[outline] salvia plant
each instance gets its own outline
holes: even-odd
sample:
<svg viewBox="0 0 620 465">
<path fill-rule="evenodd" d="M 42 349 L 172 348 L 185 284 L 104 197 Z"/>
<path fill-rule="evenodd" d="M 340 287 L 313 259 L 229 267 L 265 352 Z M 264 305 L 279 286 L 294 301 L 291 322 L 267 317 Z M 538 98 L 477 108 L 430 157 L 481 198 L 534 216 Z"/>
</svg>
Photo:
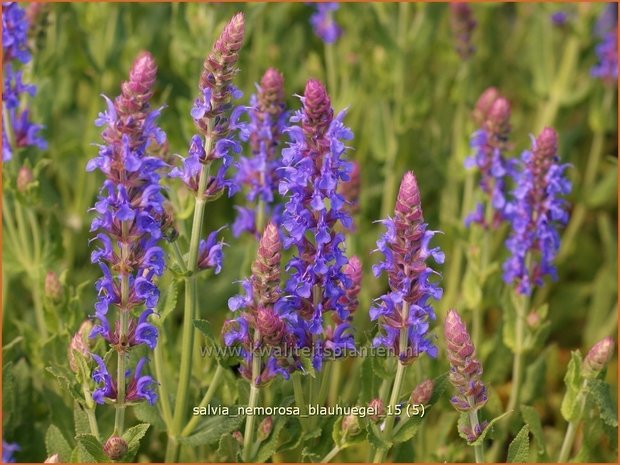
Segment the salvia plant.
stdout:
<svg viewBox="0 0 620 465">
<path fill-rule="evenodd" d="M 3 2 L 3 89 L 2 462 L 88 463 L 109 462 L 322 462 L 617 462 L 617 176 L 617 5 L 577 4 L 372 3 L 240 4 L 52 4 Z"/>
</svg>

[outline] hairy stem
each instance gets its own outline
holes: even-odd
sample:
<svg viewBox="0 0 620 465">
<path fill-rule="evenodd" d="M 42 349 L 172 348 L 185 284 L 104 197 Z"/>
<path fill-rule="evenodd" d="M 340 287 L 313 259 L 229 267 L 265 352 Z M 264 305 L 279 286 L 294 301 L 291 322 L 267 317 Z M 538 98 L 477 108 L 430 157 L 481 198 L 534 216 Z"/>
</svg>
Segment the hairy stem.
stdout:
<svg viewBox="0 0 620 465">
<path fill-rule="evenodd" d="M 250 384 L 250 393 L 248 405 L 251 414 L 246 417 L 246 421 L 244 437 L 244 442 L 242 456 L 244 462 L 249 462 L 251 458 L 251 451 L 254 440 L 254 425 L 256 417 L 254 411 L 258 403 L 259 393 L 259 388 L 257 383 L 261 370 L 261 359 L 258 352 L 258 345 L 260 342 L 260 332 L 255 328 L 254 339 L 254 343 L 253 348 L 255 352 L 252 357 L 252 378 Z"/>
</svg>

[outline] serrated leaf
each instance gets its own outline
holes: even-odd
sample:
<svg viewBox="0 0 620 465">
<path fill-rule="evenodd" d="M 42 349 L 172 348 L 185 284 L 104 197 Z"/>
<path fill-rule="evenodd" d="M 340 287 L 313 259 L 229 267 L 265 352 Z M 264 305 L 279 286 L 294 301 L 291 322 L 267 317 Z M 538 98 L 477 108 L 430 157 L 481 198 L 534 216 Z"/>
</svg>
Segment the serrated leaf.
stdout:
<svg viewBox="0 0 620 465">
<path fill-rule="evenodd" d="M 369 422 L 367 429 L 367 438 L 369 442 L 373 446 L 378 449 L 381 448 L 388 449 L 392 447 L 392 443 L 383 439 L 382 435 L 377 425 L 373 422 Z"/>
<path fill-rule="evenodd" d="M 312 362 L 312 358 L 308 356 L 302 355 L 300 358 L 302 369 L 305 375 L 315 378 L 316 377 L 316 373 Z"/>
<path fill-rule="evenodd" d="M 529 428 L 533 436 L 537 446 L 538 453 L 544 457 L 547 457 L 547 453 L 545 445 L 545 442 L 542 425 L 539 415 L 535 408 L 527 405 L 521 405 L 521 415 L 525 423 Z"/>
<path fill-rule="evenodd" d="M 468 443 L 468 445 L 472 446 L 476 446 L 481 445 L 488 434 L 493 430 L 494 424 L 500 420 L 504 417 L 510 414 L 512 412 L 506 412 L 489 421 L 488 425 L 486 427 L 475 441 Z"/>
<path fill-rule="evenodd" d="M 45 439 L 47 455 L 48 457 L 58 453 L 60 462 L 69 462 L 72 454 L 72 450 L 69 444 L 58 428 L 53 424 L 51 424 L 47 431 Z"/>
<path fill-rule="evenodd" d="M 53 375 L 61 386 L 63 388 L 68 391 L 74 400 L 79 402 L 83 402 L 82 392 L 81 394 L 77 389 L 72 382 L 68 379 L 66 375 L 63 371 L 56 367 L 49 366 L 46 367 L 46 371 Z"/>
<path fill-rule="evenodd" d="M 507 460 L 508 463 L 524 463 L 528 461 L 529 455 L 529 428 L 527 424 L 522 428 L 514 439 L 509 446 Z"/>
<path fill-rule="evenodd" d="M 614 427 L 618 427 L 617 414 L 617 410 L 611 395 L 610 386 L 602 380 L 598 379 L 593 379 L 588 382 L 589 392 L 594 400 L 599 409 L 600 416 L 601 420 L 609 426 Z"/>
<path fill-rule="evenodd" d="M 123 439 L 127 442 L 128 446 L 128 450 L 123 459 L 124 462 L 130 462 L 134 460 L 135 455 L 139 448 L 140 444 L 140 440 L 143 438 L 150 426 L 149 424 L 143 423 L 135 426 L 129 429 L 122 435 Z"/>
<path fill-rule="evenodd" d="M 565 420 L 569 422 L 577 420 L 580 413 L 580 406 L 579 395 L 581 388 L 581 377 L 580 375 L 582 359 L 579 351 L 573 351 L 567 369 L 564 379 L 566 388 L 566 392 L 562 401 L 561 408 L 561 413 Z"/>
<path fill-rule="evenodd" d="M 163 419 L 162 419 L 158 410 L 155 406 L 153 406 L 146 402 L 141 402 L 134 406 L 133 410 L 135 415 L 137 419 L 143 423 L 148 423 L 159 429 L 163 429 L 165 426 Z"/>
<path fill-rule="evenodd" d="M 164 301 L 164 304 L 160 312 L 159 323 L 161 326 L 164 322 L 176 307 L 178 298 L 178 283 L 176 279 L 173 279 L 169 285 L 167 289 Z"/>
<path fill-rule="evenodd" d="M 81 434 L 76 436 L 76 439 L 79 445 L 83 447 L 88 454 L 98 463 L 110 461 L 104 453 L 101 443 L 92 435 L 88 434 Z"/>
<path fill-rule="evenodd" d="M 222 435 L 220 439 L 218 448 L 216 453 L 218 457 L 218 462 L 239 462 L 240 458 L 239 455 L 240 449 L 240 445 L 238 441 L 232 437 L 231 433 L 227 433 Z"/>
<path fill-rule="evenodd" d="M 90 433 L 90 426 L 87 415 L 82 406 L 76 401 L 74 404 L 73 414 L 75 431 L 75 435 L 88 434 Z"/>
<path fill-rule="evenodd" d="M 238 415 L 235 416 L 215 416 L 207 418 L 207 420 L 203 422 L 200 430 L 190 436 L 180 438 L 179 443 L 191 446 L 209 445 L 218 442 L 220 438 L 223 434 L 230 433 L 239 429 L 245 417 Z"/>
<path fill-rule="evenodd" d="M 205 336 L 207 345 L 207 354 L 215 357 L 218 364 L 224 366 L 232 366 L 238 358 L 231 355 L 229 351 L 225 350 L 225 348 L 221 346 L 211 330 L 211 325 L 207 320 L 199 319 L 193 320 L 194 327 L 200 331 Z"/>
<path fill-rule="evenodd" d="M 270 435 L 266 441 L 262 442 L 260 446 L 256 456 L 253 461 L 260 463 L 266 462 L 268 460 L 276 453 L 278 449 L 279 441 L 280 434 L 286 423 L 287 422 L 283 419 L 275 422 L 272 430 Z"/>
</svg>

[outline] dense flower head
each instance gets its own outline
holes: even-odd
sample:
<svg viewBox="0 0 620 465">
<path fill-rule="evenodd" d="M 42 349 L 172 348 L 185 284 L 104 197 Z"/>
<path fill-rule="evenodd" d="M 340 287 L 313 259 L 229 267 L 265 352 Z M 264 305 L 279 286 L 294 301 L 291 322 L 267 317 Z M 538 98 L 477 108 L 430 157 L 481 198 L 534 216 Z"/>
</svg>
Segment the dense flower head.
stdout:
<svg viewBox="0 0 620 465">
<path fill-rule="evenodd" d="M 170 176 L 180 178 L 195 193 L 199 189 L 202 166 L 210 164 L 219 159 L 219 165 L 213 174 L 209 175 L 203 195 L 207 200 L 213 200 L 222 195 L 225 188 L 231 196 L 238 188 L 237 184 L 226 177 L 227 170 L 233 165 L 232 152 L 238 153 L 241 149 L 240 144 L 228 133 L 243 129 L 245 123 L 239 122 L 239 116 L 245 111 L 242 107 L 232 108 L 232 100 L 241 97 L 242 93 L 231 83 L 238 70 L 237 63 L 239 53 L 243 40 L 245 27 L 243 14 L 238 13 L 228 23 L 214 44 L 211 51 L 203 63 L 203 68 L 199 82 L 199 96 L 194 102 L 191 113 L 194 122 L 201 135 L 193 135 L 187 157 L 183 158 L 183 167 L 171 169 Z M 210 141 L 206 147 L 204 140 Z"/>
<path fill-rule="evenodd" d="M 437 231 L 428 230 L 422 212 L 419 188 L 414 174 L 410 171 L 405 174 L 402 180 L 396 202 L 394 216 L 381 221 L 387 230 L 377 242 L 377 248 L 384 256 L 382 261 L 372 267 L 376 277 L 385 271 L 391 291 L 379 298 L 370 310 L 370 317 L 372 321 L 378 320 L 382 331 L 373 341 L 374 346 L 383 346 L 394 351 L 398 355 L 401 362 L 405 364 L 411 363 L 424 352 L 434 357 L 437 353 L 437 349 L 428 337 L 429 320 L 435 320 L 435 313 L 428 300 L 441 298 L 442 290 L 436 282 L 428 278 L 438 274 L 426 262 L 431 256 L 438 265 L 444 262 L 444 253 L 437 247 L 429 249 L 429 243 Z M 407 332 L 407 347 L 400 347 L 400 333 L 404 328 Z"/>
<path fill-rule="evenodd" d="M 290 314 L 281 296 L 280 279 L 281 243 L 277 226 L 273 222 L 268 224 L 261 238 L 256 258 L 252 265 L 252 275 L 241 284 L 245 293 L 230 298 L 228 304 L 230 309 L 239 316 L 225 322 L 222 332 L 224 341 L 227 346 L 240 346 L 242 358 L 240 369 L 242 376 L 257 385 L 265 385 L 278 375 L 288 379 L 293 368 L 286 355 L 294 346 Z M 261 371 L 257 379 L 252 379 L 252 363 L 254 357 L 261 357 Z"/>
<path fill-rule="evenodd" d="M 154 405 L 157 399 L 157 394 L 154 388 L 157 384 L 151 376 L 147 375 L 142 375 L 142 371 L 147 359 L 141 358 L 136 365 L 133 375 L 130 380 L 126 388 L 125 399 L 126 402 L 135 402 L 145 400 Z M 92 373 L 92 377 L 97 386 L 92 395 L 94 401 L 99 404 L 104 404 L 106 399 L 113 401 L 117 399 L 118 392 L 116 383 L 110 374 L 104 360 L 96 354 L 90 354 L 97 365 Z M 130 371 L 127 376 L 131 376 Z"/>
<path fill-rule="evenodd" d="M 342 141 L 351 139 L 353 134 L 342 122 L 345 115 L 344 111 L 334 117 L 330 99 L 324 87 L 318 80 L 308 80 L 302 100 L 302 108 L 291 117 L 291 125 L 287 131 L 291 140 L 289 147 L 283 150 L 283 166 L 279 193 L 288 197 L 282 216 L 284 235 L 283 242 L 285 248 L 296 247 L 296 252 L 285 268 L 291 273 L 285 288 L 291 297 L 290 304 L 298 318 L 297 333 L 299 346 L 312 348 L 314 352 L 313 362 L 316 368 L 320 367 L 323 347 L 342 349 L 353 347 L 353 337 L 348 331 L 348 322 L 349 310 L 341 299 L 349 285 L 349 279 L 342 269 L 348 261 L 344 253 L 344 235 L 336 231 L 337 227 L 351 228 L 351 221 L 344 197 L 338 191 L 339 183 L 348 181 L 352 166 L 344 158 L 346 147 Z M 323 316 L 329 313 L 332 317 L 332 322 Z"/>
<path fill-rule="evenodd" d="M 13 456 L 15 452 L 20 451 L 21 447 L 16 443 L 9 443 L 3 440 L 2 443 L 2 463 L 15 463 L 16 461 L 15 457 Z"/>
<path fill-rule="evenodd" d="M 481 382 L 482 367 L 476 356 L 475 349 L 464 323 L 459 315 L 454 309 L 448 311 L 444 325 L 444 334 L 448 359 L 450 366 L 449 379 L 451 383 L 457 390 L 457 394 L 451 398 L 451 403 L 458 411 L 467 412 L 481 408 L 487 402 L 487 391 L 485 385 Z"/>
<path fill-rule="evenodd" d="M 471 8 L 468 3 L 461 2 L 450 3 L 450 23 L 455 42 L 455 48 L 460 57 L 465 60 L 469 58 L 474 53 L 475 49 L 471 42 L 471 37 L 476 26 L 476 22 L 473 16 Z"/>
<path fill-rule="evenodd" d="M 164 201 L 160 184 L 160 170 L 166 166 L 161 159 L 150 154 L 152 147 L 164 143 L 165 133 L 155 124 L 161 110 L 152 110 L 149 103 L 156 74 L 156 67 L 153 57 L 147 52 L 142 52 L 133 63 L 128 80 L 121 85 L 121 93 L 113 102 L 105 96 L 107 111 L 99 115 L 96 124 L 104 127 L 102 134 L 105 144 L 99 146 L 98 155 L 87 163 L 87 171 L 100 170 L 106 177 L 94 210 L 97 214 L 91 225 L 91 231 L 97 234 L 93 239 L 100 245 L 91 253 L 91 262 L 99 265 L 103 275 L 96 283 L 98 298 L 95 308 L 95 317 L 99 320 L 90 333 L 91 338 L 100 336 L 122 356 L 140 344 L 154 350 L 159 332 L 148 320 L 157 304 L 159 295 L 155 280 L 164 273 L 164 252 L 158 244 L 162 237 L 162 220 L 165 216 Z M 126 401 L 142 398 L 154 402 L 153 381 L 149 376 L 139 376 L 145 362 L 141 361 L 135 369 L 135 378 L 127 387 Z M 99 366 L 92 376 L 98 384 L 103 383 L 97 390 L 98 402 L 103 402 L 104 397 L 115 399 L 116 388 L 101 359 L 93 355 Z M 121 329 L 120 313 L 127 314 L 127 326 Z M 110 322 L 110 305 L 117 309 L 114 322 Z M 134 314 L 142 306 L 138 316 Z"/>
<path fill-rule="evenodd" d="M 510 103 L 494 88 L 489 88 L 481 96 L 475 106 L 473 117 L 479 127 L 471 137 L 470 146 L 475 152 L 465 160 L 465 167 L 470 168 L 476 167 L 480 173 L 480 187 L 490 203 L 493 215 L 489 218 L 486 217 L 486 202 L 480 202 L 476 205 L 476 209 L 467 217 L 465 222 L 468 227 L 472 222 L 480 224 L 486 228 L 496 228 L 506 217 L 507 200 L 506 195 L 506 179 L 514 172 L 514 163 L 504 157 L 504 153 L 509 148 L 508 141 L 510 130 Z"/>
<path fill-rule="evenodd" d="M 612 337 L 605 337 L 591 348 L 584 360 L 582 367 L 583 376 L 588 378 L 597 376 L 607 365 L 613 356 L 614 354 L 614 341 Z"/>
<path fill-rule="evenodd" d="M 317 3 L 313 4 L 315 11 L 311 17 L 310 22 L 316 35 L 327 44 L 335 43 L 342 34 L 342 30 L 333 17 L 333 12 L 339 8 L 339 4 L 336 2 L 325 2 L 323 3 Z"/>
<path fill-rule="evenodd" d="M 618 6 L 616 2 L 609 2 L 600 15 L 595 26 L 595 35 L 602 39 L 595 49 L 598 59 L 598 63 L 590 69 L 592 76 L 599 78 L 609 83 L 613 83 L 617 82 L 618 72 L 617 30 L 618 24 Z"/>
<path fill-rule="evenodd" d="M 263 232 L 256 230 L 265 226 L 256 224 L 256 218 L 255 211 L 259 208 L 265 209 L 261 213 L 265 218 L 272 217 L 276 220 L 279 213 L 275 197 L 279 180 L 281 161 L 279 155 L 279 150 L 282 145 L 281 139 L 285 129 L 288 114 L 285 110 L 284 95 L 284 79 L 280 72 L 273 68 L 268 68 L 257 87 L 257 93 L 252 95 L 248 109 L 249 123 L 240 133 L 240 138 L 248 142 L 252 153 L 251 157 L 240 156 L 237 174 L 234 179 L 238 185 L 246 187 L 246 198 L 251 207 L 237 207 L 238 215 L 233 226 L 233 236 L 238 237 L 244 230 L 258 236 Z"/>
<path fill-rule="evenodd" d="M 507 283 L 515 283 L 518 292 L 525 295 L 530 295 L 534 286 L 542 286 L 545 274 L 556 279 L 556 271 L 553 262 L 560 245 L 560 239 L 557 227 L 568 222 L 567 202 L 561 197 L 571 191 L 571 185 L 563 173 L 568 165 L 559 163 L 557 134 L 554 129 L 545 128 L 536 139 L 532 138 L 532 150 L 522 152 L 520 169 L 515 175 L 516 188 L 513 193 L 514 200 L 509 203 L 506 210 L 511 222 L 512 230 L 506 243 L 511 255 L 503 265 L 504 279 Z"/>
<path fill-rule="evenodd" d="M 3 83 L 2 98 L 6 113 L 3 117 L 2 128 L 3 162 L 9 161 L 12 157 L 14 149 L 35 146 L 42 150 L 47 148 L 47 143 L 39 134 L 43 126 L 31 122 L 29 108 L 22 106 L 24 94 L 34 96 L 36 92 L 36 86 L 23 82 L 23 73 L 20 67 L 31 60 L 27 42 L 28 24 L 25 11 L 15 2 L 3 2 L 2 7 Z"/>
</svg>

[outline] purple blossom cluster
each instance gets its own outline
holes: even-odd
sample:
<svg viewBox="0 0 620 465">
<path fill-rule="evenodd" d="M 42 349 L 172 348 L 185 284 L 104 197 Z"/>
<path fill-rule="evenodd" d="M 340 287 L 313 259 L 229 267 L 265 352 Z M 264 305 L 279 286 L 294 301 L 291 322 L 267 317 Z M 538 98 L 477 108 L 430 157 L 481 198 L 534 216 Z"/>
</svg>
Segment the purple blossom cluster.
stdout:
<svg viewBox="0 0 620 465">
<path fill-rule="evenodd" d="M 241 97 L 242 93 L 232 84 L 232 80 L 237 71 L 236 64 L 244 35 L 244 19 L 242 14 L 238 13 L 227 24 L 204 62 L 199 85 L 199 97 L 195 99 L 191 112 L 194 123 L 200 133 L 192 137 L 188 155 L 184 158 L 182 167 L 172 169 L 169 176 L 179 178 L 196 194 L 200 188 L 202 167 L 216 161 L 220 162 L 216 172 L 203 181 L 204 185 L 203 197 L 208 200 L 217 199 L 226 188 L 230 197 L 238 190 L 237 184 L 226 176 L 228 170 L 233 164 L 232 152 L 238 153 L 242 148 L 232 135 L 237 130 L 244 130 L 244 125 L 238 119 L 245 109 L 241 107 L 233 108 L 232 101 Z"/>
<path fill-rule="evenodd" d="M 310 21 L 316 35 L 325 43 L 330 44 L 336 42 L 342 34 L 342 30 L 333 17 L 333 12 L 339 8 L 339 4 L 336 2 L 326 2 L 313 4 L 316 12 L 311 16 Z"/>
<path fill-rule="evenodd" d="M 253 207 L 237 207 L 238 215 L 232 227 L 233 236 L 237 237 L 246 231 L 259 237 L 265 224 L 258 225 L 256 216 L 258 209 L 265 209 L 258 212 L 264 218 L 272 217 L 276 222 L 279 215 L 275 195 L 278 189 L 281 161 L 278 150 L 281 146 L 281 138 L 287 126 L 288 114 L 285 110 L 284 95 L 284 79 L 280 72 L 273 68 L 268 68 L 257 87 L 257 93 L 252 95 L 248 112 L 250 122 L 241 132 L 240 137 L 243 141 L 248 141 L 252 152 L 252 157 L 240 156 L 238 169 L 235 179 L 237 185 L 247 187 L 246 199 Z"/>
<path fill-rule="evenodd" d="M 306 85 L 304 95 L 301 99 L 303 107 L 291 117 L 292 124 L 287 131 L 291 139 L 290 146 L 283 151 L 283 163 L 282 176 L 279 187 L 280 194 L 288 196 L 282 216 L 282 224 L 285 234 L 283 241 L 285 249 L 295 247 L 297 251 L 285 268 L 291 274 L 286 284 L 286 291 L 290 296 L 289 305 L 295 310 L 297 318 L 296 335 L 298 346 L 312 348 L 315 369 L 321 366 L 323 350 L 337 351 L 353 348 L 353 336 L 348 332 L 350 309 L 341 301 L 346 289 L 351 286 L 343 267 L 349 262 L 344 253 L 344 235 L 336 230 L 336 225 L 351 228 L 351 219 L 347 211 L 345 198 L 338 191 L 339 183 L 348 181 L 352 166 L 343 158 L 346 148 L 342 140 L 350 140 L 354 135 L 343 123 L 344 111 L 334 117 L 330 99 L 323 85 L 318 80 L 309 80 Z M 327 321 L 326 314 L 333 315 L 332 322 Z M 332 325 L 325 334 L 324 324 Z"/>
<path fill-rule="evenodd" d="M 508 147 L 508 139 L 510 131 L 510 103 L 494 87 L 486 89 L 477 101 L 473 115 L 479 128 L 471 137 L 470 145 L 475 153 L 465 160 L 465 167 L 470 168 L 476 167 L 480 173 L 480 187 L 490 203 L 493 210 L 493 217 L 486 218 L 486 203 L 479 202 L 473 212 L 465 220 L 466 227 L 473 223 L 477 223 L 486 228 L 497 228 L 502 221 L 506 219 L 506 180 L 514 171 L 513 163 L 505 158 L 504 154 Z"/>
<path fill-rule="evenodd" d="M 29 26 L 25 11 L 15 2 L 2 2 L 2 9 L 3 83 L 2 99 L 4 109 L 2 127 L 3 162 L 8 161 L 12 158 L 14 149 L 35 146 L 42 150 L 47 148 L 47 142 L 38 134 L 43 127 L 30 121 L 30 112 L 28 108 L 20 108 L 24 94 L 35 95 L 36 91 L 36 86 L 23 82 L 23 71 L 19 69 L 21 65 L 30 62 L 31 58 L 27 43 L 27 36 Z"/>
<path fill-rule="evenodd" d="M 158 331 L 148 320 L 158 302 L 159 294 L 155 281 L 164 271 L 164 254 L 158 243 L 162 237 L 161 222 L 164 212 L 159 170 L 167 166 L 162 160 L 149 154 L 151 146 L 164 143 L 166 134 L 155 124 L 161 110 L 151 110 L 149 101 L 152 96 L 157 69 L 152 56 L 147 52 L 142 52 L 133 63 L 128 80 L 122 84 L 122 92 L 113 102 L 106 97 L 107 110 L 99 115 L 96 124 L 105 127 L 102 134 L 105 144 L 99 146 L 99 154 L 88 163 L 86 171 L 100 170 L 106 177 L 94 210 L 97 214 L 90 227 L 100 245 L 92 252 L 91 261 L 99 265 L 104 275 L 95 283 L 99 296 L 95 307 L 98 324 L 93 327 L 89 337 L 100 336 L 123 357 L 134 347 L 142 344 L 153 350 L 157 342 Z M 154 390 L 155 382 L 151 376 L 141 374 L 146 358 L 138 362 L 126 391 L 125 401 L 146 399 L 153 405 L 157 396 Z M 97 366 L 92 375 L 98 386 L 92 395 L 95 401 L 102 404 L 105 399 L 116 400 L 117 387 L 104 362 L 99 356 L 92 354 Z M 118 310 L 114 325 L 109 320 L 110 305 Z M 144 307 L 138 317 L 134 316 L 135 310 Z M 126 315 L 127 323 L 123 325 L 121 313 Z"/>
<path fill-rule="evenodd" d="M 450 24 L 455 42 L 454 46 L 461 59 L 466 60 L 473 55 L 475 48 L 471 42 L 471 37 L 477 24 L 473 16 L 472 10 L 469 4 L 465 2 L 454 2 L 449 4 L 450 12 Z"/>
<path fill-rule="evenodd" d="M 531 294 L 533 287 L 542 285 L 544 275 L 550 275 L 556 280 L 556 269 L 552 263 L 559 249 L 560 241 L 557 226 L 566 224 L 568 220 L 567 203 L 561 196 L 568 194 L 572 186 L 563 174 L 568 164 L 560 164 L 557 153 L 558 141 L 556 130 L 546 127 L 536 139 L 532 138 L 532 150 L 523 152 L 521 158 L 521 169 L 515 176 L 516 187 L 513 193 L 513 199 L 505 209 L 509 215 L 512 231 L 505 244 L 512 255 L 503 264 L 504 280 L 508 283 L 515 283 L 518 292 L 524 295 Z"/>
<path fill-rule="evenodd" d="M 447 315 L 444 326 L 444 335 L 446 343 L 447 354 L 450 366 L 449 378 L 450 382 L 457 390 L 457 394 L 451 398 L 451 402 L 456 410 L 467 413 L 480 409 L 487 401 L 487 388 L 481 381 L 482 367 L 476 356 L 475 349 L 464 323 L 456 310 L 450 309 Z M 487 425 L 486 421 L 474 428 L 470 426 L 460 425 L 461 431 L 467 438 L 469 442 L 474 441 L 481 433 Z"/>
<path fill-rule="evenodd" d="M 373 346 L 383 346 L 399 355 L 400 363 L 407 364 L 412 363 L 420 354 L 426 353 L 434 358 L 437 354 L 437 349 L 431 341 L 428 334 L 430 320 L 435 320 L 435 313 L 428 300 L 441 298 L 442 290 L 437 283 L 428 279 L 434 275 L 440 275 L 425 263 L 431 256 L 438 265 L 444 262 L 444 253 L 437 247 L 429 249 L 429 243 L 437 231 L 428 230 L 422 212 L 419 188 L 414 174 L 410 171 L 404 175 L 400 187 L 393 217 L 381 221 L 387 230 L 377 242 L 377 250 L 383 254 L 384 260 L 373 266 L 373 274 L 378 277 L 384 271 L 387 275 L 391 291 L 379 298 L 370 310 L 370 320 L 379 322 L 380 332 L 373 341 Z M 406 347 L 400 347 L 400 333 L 404 328 L 407 332 L 407 340 Z"/>
<path fill-rule="evenodd" d="M 617 25 L 618 21 L 618 8 L 617 3 L 613 2 L 608 4 L 602 13 L 597 22 L 595 33 L 602 40 L 596 47 L 596 52 L 599 62 L 591 68 L 591 74 L 595 77 L 611 83 L 617 81 L 618 75 Z"/>
<path fill-rule="evenodd" d="M 242 360 L 239 373 L 253 384 L 259 386 L 267 384 L 279 374 L 288 379 L 293 368 L 285 354 L 295 347 L 293 332 L 291 328 L 292 319 L 282 295 L 280 287 L 281 243 L 277 226 L 273 222 L 267 225 L 260 241 L 256 258 L 252 265 L 252 275 L 241 284 L 245 293 L 232 297 L 229 301 L 229 309 L 239 316 L 231 320 L 227 320 L 223 328 L 224 343 L 229 347 L 239 345 L 242 350 Z M 252 379 L 252 364 L 254 357 L 261 357 L 261 369 L 257 379 Z"/>
</svg>

